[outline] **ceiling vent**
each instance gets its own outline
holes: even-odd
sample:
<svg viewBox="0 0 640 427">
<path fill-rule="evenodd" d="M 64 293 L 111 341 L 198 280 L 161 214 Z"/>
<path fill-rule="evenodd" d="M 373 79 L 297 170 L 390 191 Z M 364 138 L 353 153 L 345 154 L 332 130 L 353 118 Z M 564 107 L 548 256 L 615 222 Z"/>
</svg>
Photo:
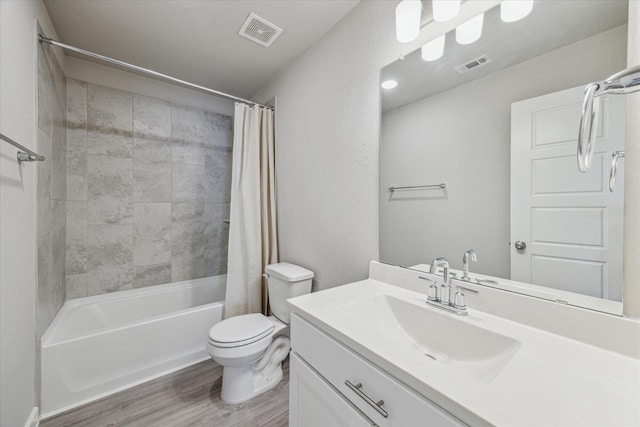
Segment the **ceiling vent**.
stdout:
<svg viewBox="0 0 640 427">
<path fill-rule="evenodd" d="M 486 65 L 491 62 L 491 59 L 485 54 L 466 63 L 458 66 L 454 68 L 458 73 L 463 74 L 467 72 L 480 67 Z"/>
<path fill-rule="evenodd" d="M 238 32 L 239 35 L 265 47 L 269 47 L 282 32 L 282 29 L 264 19 L 253 13 L 250 14 Z"/>
</svg>

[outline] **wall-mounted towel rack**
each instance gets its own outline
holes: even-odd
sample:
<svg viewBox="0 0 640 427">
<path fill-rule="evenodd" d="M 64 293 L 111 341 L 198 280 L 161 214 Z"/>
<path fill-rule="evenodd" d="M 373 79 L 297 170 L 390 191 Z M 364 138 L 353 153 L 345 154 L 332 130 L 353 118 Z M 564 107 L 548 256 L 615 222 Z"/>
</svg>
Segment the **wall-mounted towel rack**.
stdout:
<svg viewBox="0 0 640 427">
<path fill-rule="evenodd" d="M 390 187 L 389 186 L 388 191 L 393 192 L 397 190 L 418 189 L 425 189 L 434 188 L 445 189 L 447 184 L 443 183 L 439 183 L 441 184 L 427 185 L 412 186 Z"/>
<path fill-rule="evenodd" d="M 8 137 L 0 133 L 0 139 L 1 139 L 7 142 L 20 150 L 17 154 L 17 161 L 22 162 L 45 161 L 45 157 L 38 154 L 32 151 L 20 144 Z"/>
</svg>

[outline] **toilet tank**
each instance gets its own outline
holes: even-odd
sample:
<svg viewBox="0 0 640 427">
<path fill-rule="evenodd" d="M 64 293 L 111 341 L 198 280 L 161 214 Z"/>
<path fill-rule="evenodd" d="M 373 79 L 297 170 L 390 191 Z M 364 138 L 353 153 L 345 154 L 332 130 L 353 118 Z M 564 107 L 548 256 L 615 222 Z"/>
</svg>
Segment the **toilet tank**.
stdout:
<svg viewBox="0 0 640 427">
<path fill-rule="evenodd" d="M 269 302 L 273 315 L 283 322 L 289 325 L 290 319 L 290 313 L 286 301 L 287 299 L 306 294 L 311 292 L 312 279 L 315 275 L 312 271 L 290 263 L 282 262 L 283 263 L 272 264 L 265 267 L 265 273 L 268 282 Z"/>
</svg>

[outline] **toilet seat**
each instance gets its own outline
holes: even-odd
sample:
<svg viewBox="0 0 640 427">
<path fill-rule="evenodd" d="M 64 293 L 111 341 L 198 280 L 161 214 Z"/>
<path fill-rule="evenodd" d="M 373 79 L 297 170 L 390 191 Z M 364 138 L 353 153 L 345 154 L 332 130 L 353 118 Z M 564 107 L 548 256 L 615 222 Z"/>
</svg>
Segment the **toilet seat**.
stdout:
<svg viewBox="0 0 640 427">
<path fill-rule="evenodd" d="M 258 313 L 242 315 L 224 320 L 214 325 L 209 332 L 209 343 L 213 346 L 224 348 L 238 347 L 250 344 L 260 340 L 268 336 L 273 332 L 275 325 L 270 319 L 263 315 Z"/>
</svg>

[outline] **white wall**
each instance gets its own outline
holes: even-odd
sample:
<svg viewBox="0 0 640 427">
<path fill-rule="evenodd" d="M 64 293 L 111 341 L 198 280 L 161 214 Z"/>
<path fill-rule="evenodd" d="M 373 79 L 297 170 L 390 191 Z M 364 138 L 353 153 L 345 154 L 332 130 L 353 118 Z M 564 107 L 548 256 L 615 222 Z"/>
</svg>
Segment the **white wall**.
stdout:
<svg viewBox="0 0 640 427">
<path fill-rule="evenodd" d="M 423 30 L 419 39 L 404 46 L 395 40 L 394 11 L 397 1 L 366 1 L 362 2 L 313 47 L 298 59 L 283 73 L 252 98 L 264 102 L 277 95 L 276 116 L 276 158 L 279 250 L 281 260 L 299 264 L 316 272 L 313 289 L 322 289 L 367 277 L 369 259 L 378 259 L 378 144 L 380 120 L 379 81 L 380 69 L 403 54 L 409 53 L 441 32 L 445 32 L 498 2 L 468 2 L 464 4 L 462 13 L 454 20 L 429 26 Z"/>
<path fill-rule="evenodd" d="M 5 427 L 23 426 L 28 419 L 36 401 L 35 390 L 35 350 L 36 260 L 36 230 L 35 175 L 38 163 L 28 163 L 20 166 L 16 160 L 16 149 L 0 141 L 0 379 L 0 426 Z M 30 148 L 35 150 L 36 132 L 36 17 L 48 36 L 56 36 L 43 3 L 39 1 L 3 0 L 0 4 L 0 129 L 2 133 Z"/>
<path fill-rule="evenodd" d="M 469 83 L 388 112 L 382 116 L 380 175 L 380 255 L 382 261 L 406 266 L 424 263 L 441 256 L 446 257 L 453 268 L 462 269 L 462 254 L 469 249 L 476 249 L 479 261 L 471 266 L 472 271 L 499 277 L 510 278 L 510 191 L 511 103 L 600 80 L 625 67 L 627 26 L 624 25 L 504 69 Z M 390 198 L 387 188 L 391 186 L 434 183 L 447 182 L 447 191 L 436 190 L 396 193 Z"/>
</svg>

